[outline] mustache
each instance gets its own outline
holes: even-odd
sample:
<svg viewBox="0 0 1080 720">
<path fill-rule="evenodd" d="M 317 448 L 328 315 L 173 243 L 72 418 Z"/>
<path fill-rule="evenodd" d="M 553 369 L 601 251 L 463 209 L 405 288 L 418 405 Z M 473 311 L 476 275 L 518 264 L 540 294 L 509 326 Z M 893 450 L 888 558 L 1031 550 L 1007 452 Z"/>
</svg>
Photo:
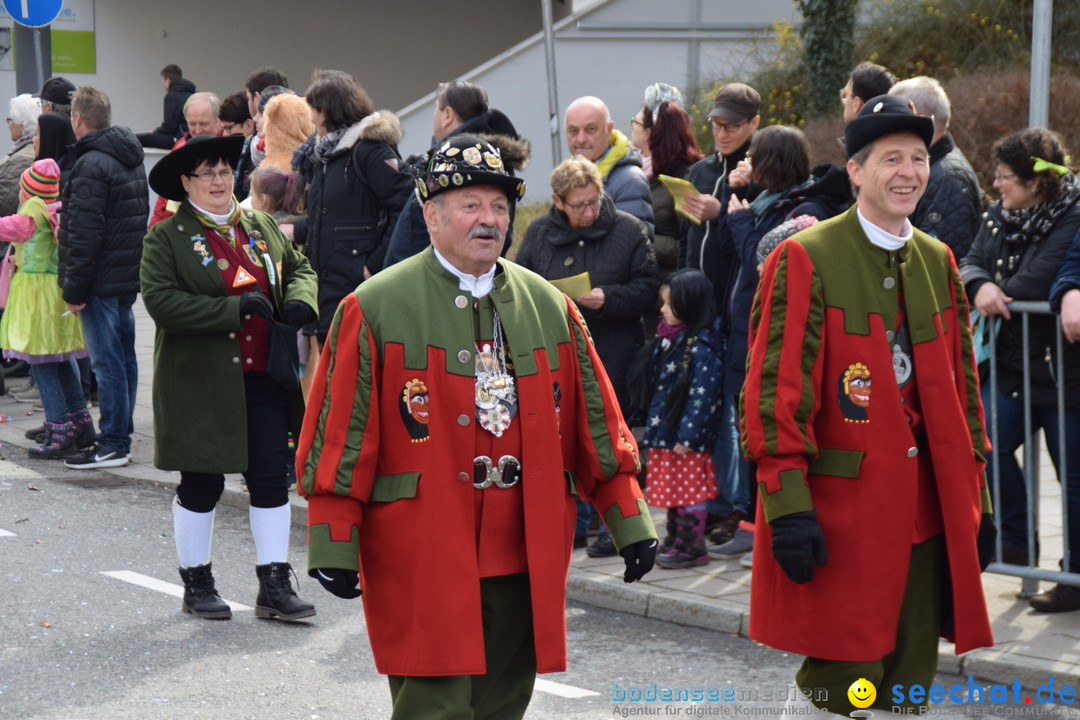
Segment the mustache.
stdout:
<svg viewBox="0 0 1080 720">
<path fill-rule="evenodd" d="M 480 225 L 470 230 L 467 234 L 467 238 L 472 239 L 478 236 L 494 236 L 499 242 L 503 242 L 503 234 L 496 226 Z"/>
</svg>

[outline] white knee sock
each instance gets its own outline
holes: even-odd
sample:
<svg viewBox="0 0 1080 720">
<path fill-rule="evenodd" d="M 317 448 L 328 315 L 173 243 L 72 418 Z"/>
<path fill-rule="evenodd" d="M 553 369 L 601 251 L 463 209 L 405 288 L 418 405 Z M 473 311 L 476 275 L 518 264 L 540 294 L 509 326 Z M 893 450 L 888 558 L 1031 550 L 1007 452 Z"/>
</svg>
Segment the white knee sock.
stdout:
<svg viewBox="0 0 1080 720">
<path fill-rule="evenodd" d="M 279 507 L 269 508 L 249 507 L 250 524 L 256 547 L 257 557 L 257 564 L 262 565 L 277 562 L 288 562 L 287 557 L 291 518 L 291 505 L 287 502 Z"/>
<path fill-rule="evenodd" d="M 198 513 L 189 510 L 181 506 L 174 498 L 173 509 L 174 533 L 180 567 L 187 568 L 207 564 L 210 557 L 214 512 Z"/>
</svg>

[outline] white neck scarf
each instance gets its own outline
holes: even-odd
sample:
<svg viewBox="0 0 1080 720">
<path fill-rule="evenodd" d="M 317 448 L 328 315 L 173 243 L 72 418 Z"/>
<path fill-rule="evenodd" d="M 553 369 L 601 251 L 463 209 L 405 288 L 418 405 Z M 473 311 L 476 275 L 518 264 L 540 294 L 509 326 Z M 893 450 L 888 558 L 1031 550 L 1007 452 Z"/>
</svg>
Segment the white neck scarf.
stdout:
<svg viewBox="0 0 1080 720">
<path fill-rule="evenodd" d="M 433 247 L 434 254 L 441 265 L 459 280 L 459 289 L 468 292 L 475 298 L 481 298 L 490 293 L 493 288 L 493 279 L 497 266 L 497 262 L 488 271 L 478 276 L 463 272 L 455 267 Z"/>
<path fill-rule="evenodd" d="M 864 232 L 872 244 L 887 251 L 893 251 L 901 249 L 913 236 L 913 228 L 909 220 L 905 218 L 902 235 L 898 236 L 888 232 L 871 222 L 861 213 L 861 209 L 857 207 L 857 216 Z"/>
</svg>

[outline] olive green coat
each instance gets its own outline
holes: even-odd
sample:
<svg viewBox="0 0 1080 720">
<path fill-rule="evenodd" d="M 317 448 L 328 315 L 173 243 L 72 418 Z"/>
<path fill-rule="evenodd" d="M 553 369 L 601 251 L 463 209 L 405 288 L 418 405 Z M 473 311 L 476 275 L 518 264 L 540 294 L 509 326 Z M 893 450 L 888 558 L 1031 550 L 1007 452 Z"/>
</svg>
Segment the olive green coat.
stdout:
<svg viewBox="0 0 1080 720">
<path fill-rule="evenodd" d="M 229 296 L 213 256 L 208 262 L 194 247 L 202 238 L 201 248 L 211 251 L 203 229 L 185 202 L 175 216 L 154 225 L 145 237 L 140 278 L 145 308 L 156 323 L 153 388 L 155 466 L 162 469 L 220 473 L 244 472 L 248 466 L 245 392 L 237 333 L 242 329 L 238 296 Z M 286 301 L 299 300 L 317 311 L 317 280 L 305 257 L 293 248 L 269 215 L 253 210 L 242 210 L 240 223 L 249 236 L 264 239 L 275 266 L 277 281 L 272 288 L 274 306 L 278 308 Z M 289 398 L 294 434 L 298 434 L 303 401 L 298 388 Z"/>
</svg>

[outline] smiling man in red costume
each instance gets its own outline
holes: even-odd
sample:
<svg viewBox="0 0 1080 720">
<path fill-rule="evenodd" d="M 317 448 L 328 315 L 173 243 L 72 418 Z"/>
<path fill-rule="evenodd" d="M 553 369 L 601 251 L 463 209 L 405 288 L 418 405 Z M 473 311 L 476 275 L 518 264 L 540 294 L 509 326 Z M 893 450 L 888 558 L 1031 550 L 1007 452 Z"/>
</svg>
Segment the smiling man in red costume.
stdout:
<svg viewBox="0 0 1080 720">
<path fill-rule="evenodd" d="M 948 246 L 913 228 L 908 220 L 927 184 L 933 123 L 893 95 L 870 99 L 846 129 L 847 167 L 858 201 L 847 213 L 813 226 L 781 244 L 767 261 L 751 319 L 750 352 L 742 402 L 744 450 L 758 465 L 759 507 L 751 595 L 750 637 L 765 644 L 807 656 L 795 679 L 802 691 L 791 701 L 801 714 L 851 713 L 847 689 L 862 677 L 878 687 L 876 706 L 891 710 L 894 685 L 931 684 L 936 670 L 939 635 L 954 640 L 958 654 L 993 642 L 979 575 L 989 558 L 995 534 L 984 476 L 986 441 L 963 287 Z M 920 712 L 913 703 L 901 703 L 908 712 Z"/>
<path fill-rule="evenodd" d="M 636 481 L 639 460 L 636 445 L 621 416 L 611 386 L 574 303 L 539 276 L 499 257 L 512 203 L 521 197 L 525 185 L 505 171 L 499 151 L 478 137 L 456 134 L 434 150 L 417 187 L 433 246 L 371 278 L 343 300 L 335 315 L 309 400 L 297 457 L 302 492 L 309 497 L 309 573 L 340 598 L 363 594 L 367 627 L 378 671 L 389 675 L 395 720 L 521 718 L 528 706 L 537 672 L 558 672 L 566 669 L 565 593 L 575 520 L 575 494 L 591 501 L 604 518 L 626 563 L 625 581 L 640 579 L 654 564 L 656 535 Z"/>
</svg>

